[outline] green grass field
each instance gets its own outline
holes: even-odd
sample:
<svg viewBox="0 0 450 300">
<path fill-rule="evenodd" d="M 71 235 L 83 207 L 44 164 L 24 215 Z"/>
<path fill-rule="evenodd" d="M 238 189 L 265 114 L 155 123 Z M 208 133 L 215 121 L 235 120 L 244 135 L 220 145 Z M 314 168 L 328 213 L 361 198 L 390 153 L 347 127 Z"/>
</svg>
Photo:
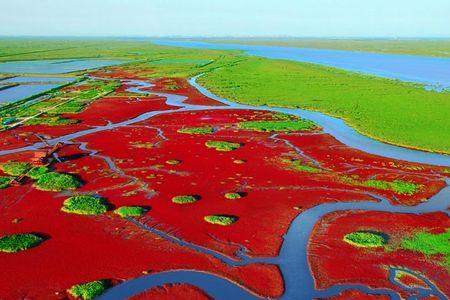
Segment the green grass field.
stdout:
<svg viewBox="0 0 450 300">
<path fill-rule="evenodd" d="M 312 121 L 303 119 L 298 119 L 294 120 L 274 120 L 262 121 L 247 121 L 238 123 L 238 127 L 242 129 L 254 130 L 258 131 L 269 132 L 285 132 L 298 131 L 311 130 L 317 127 Z"/>
<path fill-rule="evenodd" d="M 366 135 L 385 142 L 413 148 L 446 153 L 450 153 L 450 119 L 447 115 L 450 110 L 450 92 L 439 93 L 425 90 L 422 86 L 348 72 L 336 69 L 310 64 L 278 60 L 271 60 L 253 57 L 248 57 L 243 61 L 217 69 L 201 78 L 200 83 L 213 92 L 230 100 L 246 104 L 304 108 L 324 113 L 341 118 L 358 131 Z"/>
</svg>

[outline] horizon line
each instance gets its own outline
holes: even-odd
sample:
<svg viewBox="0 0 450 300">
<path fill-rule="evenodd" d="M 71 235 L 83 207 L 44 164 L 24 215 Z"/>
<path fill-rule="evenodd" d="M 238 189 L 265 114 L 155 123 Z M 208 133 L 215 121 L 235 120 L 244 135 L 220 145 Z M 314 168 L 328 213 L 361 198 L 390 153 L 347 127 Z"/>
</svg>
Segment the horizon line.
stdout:
<svg viewBox="0 0 450 300">
<path fill-rule="evenodd" d="M 136 39 L 142 38 L 149 39 L 332 39 L 336 40 L 355 39 L 360 39 L 373 40 L 377 39 L 398 40 L 428 39 L 450 39 L 450 36 L 297 36 L 291 35 L 263 36 L 258 35 L 252 36 L 253 35 L 233 36 L 234 35 L 226 36 L 196 35 L 191 36 L 183 35 L 165 35 L 161 36 L 155 35 L 131 35 L 127 36 L 121 35 L 52 35 L 6 35 L 0 34 L 0 38 L 86 38 L 90 39 L 101 38 Z"/>
</svg>

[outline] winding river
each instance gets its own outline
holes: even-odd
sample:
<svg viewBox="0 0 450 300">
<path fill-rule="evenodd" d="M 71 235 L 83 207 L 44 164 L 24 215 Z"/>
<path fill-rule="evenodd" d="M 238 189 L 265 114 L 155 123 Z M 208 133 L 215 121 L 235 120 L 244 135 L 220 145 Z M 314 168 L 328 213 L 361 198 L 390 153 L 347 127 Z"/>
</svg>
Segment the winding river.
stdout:
<svg viewBox="0 0 450 300">
<path fill-rule="evenodd" d="M 307 257 L 307 245 L 314 226 L 324 215 L 338 211 L 358 210 L 421 214 L 431 212 L 442 212 L 449 214 L 447 209 L 450 205 L 450 180 L 446 180 L 447 186 L 426 202 L 414 207 L 392 205 L 388 200 L 376 195 L 368 194 L 376 201 L 372 202 L 355 200 L 347 202 L 329 203 L 318 205 L 298 215 L 291 224 L 284 238 L 280 252 L 277 257 L 264 259 L 250 259 L 238 252 L 239 261 L 232 260 L 220 254 L 171 236 L 156 229 L 148 227 L 135 221 L 130 220 L 142 228 L 180 245 L 204 254 L 213 256 L 230 266 L 243 265 L 254 263 L 278 264 L 285 283 L 285 291 L 281 299 L 302 299 L 325 298 L 337 295 L 343 291 L 351 289 L 356 289 L 368 294 L 379 295 L 386 295 L 393 299 L 401 299 L 395 291 L 388 289 L 373 289 L 366 286 L 355 284 L 342 284 L 333 286 L 325 290 L 316 290 Z M 169 283 L 185 283 L 197 286 L 216 299 L 261 299 L 249 291 L 238 285 L 215 275 L 203 272 L 188 270 L 179 270 L 147 275 L 128 281 L 116 286 L 105 293 L 100 299 L 124 299 L 153 287 Z M 216 96 L 199 85 L 196 81 L 200 75 L 193 78 L 188 82 L 206 96 L 228 105 L 224 107 L 210 107 L 182 104 L 177 96 L 158 93 L 169 98 L 167 103 L 174 105 L 184 105 L 177 111 L 204 109 L 261 109 L 288 113 L 311 119 L 318 123 L 329 133 L 336 137 L 343 133 L 351 140 L 369 139 L 358 134 L 342 122 L 340 130 L 334 131 L 333 123 L 340 120 L 331 120 L 331 124 L 326 121 L 334 118 L 314 113 L 314 118 L 309 118 L 309 112 L 301 110 L 267 107 L 258 107 L 236 104 Z M 428 279 L 426 282 L 430 286 L 420 290 L 422 296 L 432 294 L 443 300 L 447 298 Z M 368 149 L 379 155 L 383 155 L 385 150 L 390 155 L 401 148 L 376 142 L 379 146 L 374 149 Z M 412 150 L 408 150 L 415 161 L 429 161 L 429 153 Z M 135 87 L 128 90 L 138 92 L 146 82 L 134 81 Z M 442 164 L 444 156 L 440 160 L 437 154 L 435 164 Z M 396 285 L 395 278 L 390 275 L 390 280 Z M 391 267 L 390 273 L 394 274 L 396 267 Z"/>
<path fill-rule="evenodd" d="M 235 260 L 213 251 L 177 238 L 156 229 L 147 227 L 135 220 L 129 220 L 144 230 L 150 231 L 168 240 L 198 252 L 217 258 L 229 266 L 244 265 L 255 263 L 265 263 L 279 265 L 285 284 L 285 292 L 280 299 L 302 299 L 325 298 L 336 295 L 345 290 L 354 289 L 370 294 L 388 296 L 392 299 L 400 299 L 398 293 L 390 289 L 373 289 L 364 285 L 352 284 L 342 284 L 333 286 L 325 290 L 315 290 L 314 280 L 310 271 L 307 255 L 308 240 L 315 224 L 325 215 L 332 212 L 352 210 L 379 211 L 418 214 L 430 212 L 441 212 L 449 214 L 447 209 L 450 205 L 450 181 L 446 180 L 448 185 L 428 201 L 413 207 L 392 205 L 388 200 L 374 194 L 368 194 L 374 201 L 362 201 L 356 198 L 347 202 L 327 203 L 318 205 L 301 213 L 294 219 L 284 237 L 278 257 L 252 259 L 246 256 L 244 247 L 240 250 Z M 323 127 L 324 131 L 333 135 L 345 144 L 374 154 L 418 162 L 450 166 L 450 160 L 447 156 L 400 148 L 373 141 L 357 133 L 340 120 L 316 113 L 295 109 L 250 106 L 233 103 L 212 94 L 198 84 L 196 76 L 189 81 L 191 85 L 207 96 L 223 103 L 229 106 L 203 106 L 183 103 L 185 96 L 155 92 L 151 94 L 166 98 L 166 104 L 177 107 L 169 110 L 148 112 L 128 120 L 96 127 L 48 140 L 51 145 L 59 142 L 70 143 L 75 139 L 86 135 L 129 125 L 143 121 L 158 115 L 184 111 L 190 111 L 228 109 L 250 109 L 283 112 L 311 119 Z M 197 286 L 216 299 L 260 299 L 257 295 L 235 283 L 213 274 L 190 270 L 177 270 L 142 276 L 117 285 L 107 291 L 98 299 L 124 299 L 153 287 L 169 283 L 185 283 Z M 133 86 L 127 91 L 139 93 L 152 86 L 147 82 L 136 80 L 122 80 L 126 84 Z M 435 295 L 443 300 L 447 298 L 429 281 L 426 281 L 429 287 L 420 290 L 421 295 Z M 34 145 L 13 149 L 0 151 L 0 156 L 44 147 L 44 143 L 35 143 Z M 396 270 L 392 266 L 391 273 Z M 395 280 L 390 276 L 390 281 Z"/>
</svg>

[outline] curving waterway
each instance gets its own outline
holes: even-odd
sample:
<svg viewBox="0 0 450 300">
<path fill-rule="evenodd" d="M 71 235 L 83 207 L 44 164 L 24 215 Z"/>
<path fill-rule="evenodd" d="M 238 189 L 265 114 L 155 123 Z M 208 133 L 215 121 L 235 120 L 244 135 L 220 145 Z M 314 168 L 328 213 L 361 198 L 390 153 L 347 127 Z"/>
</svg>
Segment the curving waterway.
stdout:
<svg viewBox="0 0 450 300">
<path fill-rule="evenodd" d="M 359 284 L 343 284 L 335 285 L 325 290 L 316 290 L 309 266 L 307 252 L 308 241 L 315 224 L 326 214 L 339 211 L 380 211 L 419 214 L 433 212 L 441 212 L 449 214 L 447 209 L 450 205 L 450 181 L 447 179 L 447 186 L 426 202 L 413 207 L 393 205 L 386 199 L 374 194 L 359 194 L 361 198 L 373 197 L 373 201 L 361 201 L 356 194 L 355 199 L 344 202 L 320 204 L 301 213 L 294 219 L 284 237 L 278 257 L 262 258 L 251 258 L 246 256 L 245 249 L 241 248 L 235 260 L 211 250 L 171 236 L 164 232 L 148 227 L 134 220 L 130 221 L 144 230 L 148 230 L 170 241 L 203 254 L 213 256 L 231 267 L 256 263 L 264 263 L 278 265 L 285 283 L 285 292 L 280 299 L 302 299 L 325 298 L 337 295 L 343 291 L 356 289 L 368 294 L 379 295 L 384 295 L 396 300 L 401 298 L 394 290 L 385 288 L 375 289 Z M 307 111 L 291 109 L 280 109 L 272 107 L 259 107 L 237 104 L 215 96 L 196 83 L 197 76 L 188 81 L 202 93 L 229 106 L 218 106 L 194 105 L 183 103 L 185 96 L 155 92 L 151 94 L 166 98 L 166 103 L 175 107 L 169 110 L 147 112 L 136 117 L 125 121 L 92 128 L 52 139 L 48 143 L 53 144 L 60 142 L 69 143 L 77 138 L 94 133 L 126 126 L 143 121 L 158 115 L 184 111 L 236 109 L 249 109 L 288 113 L 311 119 L 321 125 L 325 131 L 336 137 L 342 134 L 340 141 L 347 139 L 358 141 L 363 144 L 367 138 L 360 135 L 342 122 L 340 130 L 336 130 L 332 122 L 340 122 L 333 118 L 317 113 L 308 116 Z M 153 287 L 171 283 L 185 283 L 197 286 L 216 299 L 261 299 L 244 287 L 216 275 L 204 272 L 189 270 L 178 270 L 151 274 L 127 281 L 115 286 L 102 295 L 98 299 L 124 299 Z M 401 159 L 441 165 L 450 165 L 447 156 L 440 155 L 405 149 L 410 153 L 408 158 L 402 157 L 402 152 L 393 153 Z M 371 143 L 366 144 L 367 152 L 389 157 L 397 147 L 376 142 L 383 145 L 373 148 Z M 134 80 L 122 80 L 123 83 L 131 86 L 128 91 L 138 93 L 147 93 L 142 89 L 149 89 L 152 85 L 144 81 Z M 0 151 L 0 156 L 8 154 L 37 149 L 46 146 L 42 143 L 36 143 L 29 146 Z M 443 300 L 447 298 L 428 280 L 429 287 L 420 289 L 420 295 L 434 295 Z M 397 270 L 392 266 L 391 272 Z M 391 275 L 389 279 L 395 283 Z"/>
<path fill-rule="evenodd" d="M 447 186 L 426 202 L 414 207 L 393 205 L 386 199 L 376 195 L 369 194 L 375 201 L 354 201 L 320 204 L 298 215 L 291 224 L 285 236 L 278 256 L 271 258 L 252 260 L 242 255 L 242 248 L 237 262 L 215 252 L 173 237 L 156 229 L 148 227 L 135 221 L 132 221 L 142 228 L 180 245 L 203 254 L 213 256 L 229 266 L 233 266 L 260 263 L 274 264 L 279 267 L 285 283 L 285 292 L 280 299 L 302 299 L 325 298 L 337 295 L 346 290 L 359 290 L 367 294 L 380 295 L 385 295 L 393 299 L 400 299 L 399 294 L 390 289 L 375 289 L 359 284 L 345 284 L 335 285 L 325 290 L 315 290 L 314 280 L 309 267 L 307 249 L 309 238 L 316 223 L 326 214 L 339 211 L 378 211 L 419 214 L 433 212 L 442 212 L 449 214 L 447 209 L 450 205 L 450 181 L 446 180 Z M 188 270 L 177 270 L 147 275 L 128 281 L 116 286 L 105 293 L 100 299 L 125 299 L 156 286 L 172 283 L 182 283 L 195 285 L 203 290 L 209 295 L 216 299 L 261 299 L 243 287 L 210 273 Z M 199 85 L 196 81 L 200 75 L 193 78 L 188 82 L 206 96 L 228 105 L 227 107 L 210 107 L 207 109 L 262 109 L 258 107 L 236 104 L 216 96 Z M 431 281 L 425 280 L 429 287 L 420 290 L 420 296 L 434 295 L 443 300 L 447 299 Z M 279 111 L 303 117 L 308 117 L 303 110 L 278 109 L 271 107 L 263 107 L 264 110 Z M 327 132 L 335 136 L 344 131 L 348 136 L 355 132 L 348 127 L 343 130 L 335 132 L 332 125 Z M 376 149 L 378 155 L 383 154 L 383 149 L 400 148 L 384 144 Z M 319 123 L 326 130 L 329 125 L 320 118 L 310 118 Z M 418 157 L 422 154 L 428 155 L 429 153 L 419 151 L 410 150 L 416 155 L 416 160 L 427 159 Z M 396 284 L 394 276 L 390 276 L 391 283 Z M 179 104 L 178 99 L 167 103 Z M 132 92 L 139 92 L 139 86 L 134 88 Z M 194 109 L 194 105 L 187 105 L 187 109 Z M 395 271 L 397 267 L 391 267 L 390 274 Z M 354 139 L 356 140 L 362 136 L 358 134 Z M 441 164 L 442 160 L 436 160 L 437 164 Z M 332 117 L 322 116 L 326 120 Z M 347 126 L 343 122 L 341 126 Z"/>
</svg>

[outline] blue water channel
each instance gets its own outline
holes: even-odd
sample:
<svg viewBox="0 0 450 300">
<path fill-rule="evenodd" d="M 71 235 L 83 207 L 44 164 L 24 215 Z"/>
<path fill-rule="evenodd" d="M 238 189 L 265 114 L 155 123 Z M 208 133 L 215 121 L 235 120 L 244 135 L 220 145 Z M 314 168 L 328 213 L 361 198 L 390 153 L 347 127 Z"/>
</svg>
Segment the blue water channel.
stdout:
<svg viewBox="0 0 450 300">
<path fill-rule="evenodd" d="M 385 54 L 350 51 L 322 49 L 296 48 L 292 47 L 250 45 L 232 44 L 223 44 L 184 40 L 155 39 L 151 42 L 160 45 L 193 48 L 213 49 L 224 50 L 241 50 L 248 54 L 273 59 L 281 59 L 304 62 L 319 64 L 372 75 L 394 79 L 422 84 L 440 89 L 450 87 L 450 58 L 445 58 L 421 56 L 409 55 Z"/>
</svg>

